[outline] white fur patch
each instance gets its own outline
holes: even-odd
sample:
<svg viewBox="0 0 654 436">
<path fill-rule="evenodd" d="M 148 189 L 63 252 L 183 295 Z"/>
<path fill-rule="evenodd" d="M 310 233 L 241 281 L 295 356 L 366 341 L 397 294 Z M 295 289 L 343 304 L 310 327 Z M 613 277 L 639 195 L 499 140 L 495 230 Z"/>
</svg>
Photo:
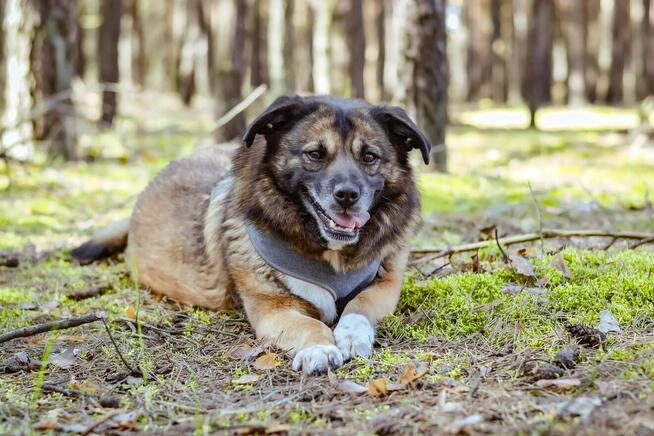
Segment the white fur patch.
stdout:
<svg viewBox="0 0 654 436">
<path fill-rule="evenodd" d="M 346 361 L 355 356 L 361 356 L 366 358 L 371 355 L 375 334 L 374 330 L 369 321 L 365 316 L 358 314 L 351 313 L 343 316 L 339 321 L 334 331 L 334 336 L 338 347 L 341 351 Z"/>
<path fill-rule="evenodd" d="M 313 304 L 319 311 L 321 315 L 321 321 L 327 324 L 331 324 L 335 320 L 337 315 L 336 310 L 335 300 L 331 293 L 324 288 L 288 275 L 284 275 L 283 279 L 291 293 Z"/>
<path fill-rule="evenodd" d="M 293 369 L 298 371 L 301 370 L 308 374 L 316 374 L 326 372 L 330 367 L 335 368 L 340 367 L 343 363 L 343 357 L 340 350 L 336 346 L 329 344 L 317 344 L 308 346 L 298 351 L 293 360 Z"/>
</svg>

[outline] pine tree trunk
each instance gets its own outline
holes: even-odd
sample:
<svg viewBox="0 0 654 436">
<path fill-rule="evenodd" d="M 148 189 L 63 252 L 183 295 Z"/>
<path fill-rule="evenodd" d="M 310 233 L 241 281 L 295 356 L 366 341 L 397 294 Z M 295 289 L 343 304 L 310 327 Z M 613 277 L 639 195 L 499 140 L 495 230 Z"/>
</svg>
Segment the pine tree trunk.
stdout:
<svg viewBox="0 0 654 436">
<path fill-rule="evenodd" d="M 304 92 L 313 92 L 314 87 L 313 68 L 314 63 L 313 50 L 314 12 L 308 1 L 300 1 L 296 3 L 297 32 L 296 47 L 296 62 L 293 67 L 296 72 L 296 90 Z M 287 71 L 287 74 L 291 73 Z"/>
<path fill-rule="evenodd" d="M 295 69 L 295 36 L 294 32 L 295 0 L 286 0 L 284 12 L 284 44 L 283 49 L 284 67 L 285 89 L 285 93 L 294 93 L 296 88 Z"/>
<path fill-rule="evenodd" d="M 362 0 L 350 0 L 350 10 L 347 16 L 347 31 L 349 46 L 349 72 L 351 83 L 352 93 L 352 97 L 365 99 L 364 71 L 365 61 L 365 33 L 364 28 Z"/>
<path fill-rule="evenodd" d="M 131 2 L 129 11 L 131 19 L 131 45 L 132 49 L 131 53 L 132 77 L 133 81 L 140 86 L 145 86 L 146 68 L 146 62 L 145 43 L 143 25 L 139 5 L 139 0 L 130 0 Z"/>
<path fill-rule="evenodd" d="M 4 28 L 5 6 L 5 2 L 0 0 L 0 125 L 2 125 L 3 118 L 5 105 L 4 101 L 5 97 L 5 88 L 6 80 L 5 61 L 6 58 L 5 53 L 5 32 Z M 2 135 L 0 130 L 0 149 L 1 151 L 2 139 Z"/>
<path fill-rule="evenodd" d="M 329 39 L 331 24 L 331 18 L 333 5 L 333 1 L 326 0 L 311 3 L 314 10 L 312 25 L 312 49 L 311 54 L 313 65 L 312 71 L 313 79 L 313 91 L 317 94 L 329 94 L 331 90 L 330 70 L 332 67 L 329 54 Z"/>
<path fill-rule="evenodd" d="M 230 66 L 221 72 L 220 77 L 222 95 L 227 111 L 238 104 L 242 99 L 242 87 L 245 70 L 245 56 L 244 51 L 246 36 L 247 5 L 245 1 L 238 0 L 234 0 L 236 13 L 234 29 L 230 44 Z M 232 119 L 225 125 L 217 131 L 217 138 L 218 142 L 230 141 L 241 137 L 246 127 L 245 115 L 242 111 Z"/>
<path fill-rule="evenodd" d="M 643 19 L 641 27 L 641 35 L 643 56 L 642 57 L 642 82 L 640 98 L 644 98 L 649 95 L 654 95 L 654 33 L 652 30 L 652 23 L 654 12 L 651 7 L 651 0 L 643 0 Z"/>
<path fill-rule="evenodd" d="M 251 66 L 250 81 L 252 88 L 264 83 L 269 84 L 268 57 L 268 8 L 264 7 L 264 1 L 260 0 L 255 0 L 252 12 L 251 47 Z"/>
<path fill-rule="evenodd" d="M 387 100 L 389 96 L 387 94 L 385 89 L 384 80 L 386 42 L 385 21 L 386 17 L 385 4 L 386 0 L 380 0 L 376 2 L 377 8 L 375 20 L 376 34 L 377 38 L 378 50 L 376 69 L 376 82 L 381 101 Z"/>
<path fill-rule="evenodd" d="M 491 78 L 492 98 L 497 103 L 505 103 L 508 97 L 507 67 L 506 56 L 507 49 L 503 40 L 502 17 L 504 13 L 502 10 L 508 6 L 505 0 L 491 0 L 490 6 L 492 26 L 492 33 L 490 41 L 491 63 Z"/>
<path fill-rule="evenodd" d="M 530 111 L 530 126 L 535 127 L 535 115 L 538 108 L 551 101 L 552 67 L 553 32 L 554 5 L 552 0 L 534 0 L 529 23 L 528 48 L 527 53 L 526 80 L 523 84 L 523 92 Z"/>
<path fill-rule="evenodd" d="M 75 110 L 72 98 L 71 80 L 74 74 L 75 58 L 76 51 L 75 46 L 76 30 L 77 0 L 40 0 L 34 2 L 39 21 L 32 41 L 31 68 L 35 77 L 33 95 L 35 107 L 44 106 L 48 107 L 42 118 L 35 119 L 34 135 L 36 139 L 45 139 L 49 141 L 49 151 L 51 155 L 62 157 L 66 160 L 77 160 L 78 135 L 76 127 Z"/>
<path fill-rule="evenodd" d="M 584 10 L 586 7 L 585 2 L 579 2 L 575 0 L 559 0 L 558 5 L 561 16 L 561 22 L 566 48 L 568 69 L 567 80 L 567 92 L 569 104 L 578 105 L 584 102 L 585 98 L 586 56 L 585 44 L 587 39 L 586 28 L 584 25 Z"/>
<path fill-rule="evenodd" d="M 98 44 L 99 80 L 101 84 L 109 86 L 115 86 L 119 81 L 118 54 L 118 42 L 120 34 L 120 25 L 122 13 L 122 0 L 102 0 L 100 10 L 102 21 L 98 35 Z M 115 89 L 104 89 L 102 99 L 102 110 L 101 121 L 107 126 L 111 126 L 114 118 L 117 112 L 117 94 Z"/>
<path fill-rule="evenodd" d="M 595 103 L 597 99 L 597 82 L 600 74 L 598 61 L 599 49 L 599 24 L 600 0 L 585 0 L 583 3 L 582 16 L 582 25 L 584 38 L 583 43 L 585 58 L 585 75 L 584 80 L 585 96 L 586 102 Z"/>
<path fill-rule="evenodd" d="M 613 104 L 619 104 L 623 102 L 624 98 L 624 91 L 623 87 L 624 75 L 624 70 L 630 58 L 631 38 L 630 0 L 619 0 L 614 3 L 614 13 L 612 30 L 613 40 L 611 65 L 609 75 L 609 88 L 607 92 L 607 102 Z"/>
<path fill-rule="evenodd" d="M 284 93 L 285 84 L 284 81 L 284 41 L 285 37 L 284 32 L 284 5 L 283 0 L 269 0 L 269 19 L 267 40 L 268 42 L 268 65 L 270 77 L 270 87 L 272 95 L 280 95 Z"/>
<path fill-rule="evenodd" d="M 414 117 L 416 122 L 432 143 L 431 164 L 434 169 L 446 172 L 447 164 L 447 157 L 445 145 L 445 131 L 447 120 L 447 93 L 449 74 L 446 45 L 445 12 L 445 0 L 407 0 L 401 4 L 406 8 L 407 18 L 403 28 L 402 43 L 402 54 L 404 61 L 399 76 L 403 81 L 404 97 L 407 108 Z"/>
<path fill-rule="evenodd" d="M 467 90 L 467 101 L 471 102 L 478 100 L 482 97 L 482 90 L 484 83 L 484 52 L 485 54 L 483 29 L 481 21 L 484 19 L 479 2 L 467 2 L 464 6 L 464 18 L 466 27 L 468 31 L 466 62 Z"/>
</svg>

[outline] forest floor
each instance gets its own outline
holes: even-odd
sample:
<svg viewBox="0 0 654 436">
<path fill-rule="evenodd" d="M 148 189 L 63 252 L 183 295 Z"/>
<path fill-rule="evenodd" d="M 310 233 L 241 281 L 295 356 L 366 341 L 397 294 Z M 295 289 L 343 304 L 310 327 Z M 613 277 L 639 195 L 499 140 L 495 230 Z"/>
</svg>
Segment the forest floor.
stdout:
<svg viewBox="0 0 654 436">
<path fill-rule="evenodd" d="M 379 327 L 373 357 L 356 359 L 325 376 L 307 377 L 292 370 L 285 354 L 258 343 L 241 313 L 218 313 L 184 307 L 152 295 L 134 283 L 122 256 L 89 266 L 72 264 L 67 252 L 99 226 L 128 215 L 137 194 L 168 160 L 191 151 L 211 123 L 191 111 L 176 113 L 173 105 L 155 124 L 145 125 L 138 109 L 124 114 L 113 131 L 87 134 L 82 144 L 95 161 L 81 164 L 32 164 L 12 167 L 11 188 L 0 175 L 0 181 L 0 315 L 0 332 L 51 320 L 102 311 L 107 321 L 0 343 L 0 433 L 64 432 L 88 434 L 109 432 L 196 433 L 441 433 L 654 434 L 654 254 L 651 243 L 634 248 L 638 241 L 600 237 L 555 238 L 498 248 L 494 242 L 484 249 L 443 258 L 415 258 L 406 278 L 399 309 Z M 538 231 L 543 228 L 654 232 L 654 146 L 631 147 L 625 135 L 593 131 L 484 130 L 460 126 L 449 129 L 450 174 L 419 173 L 425 224 L 414 242 L 416 247 L 443 247 L 492 238 Z M 183 128 L 163 128 L 172 120 Z"/>
</svg>

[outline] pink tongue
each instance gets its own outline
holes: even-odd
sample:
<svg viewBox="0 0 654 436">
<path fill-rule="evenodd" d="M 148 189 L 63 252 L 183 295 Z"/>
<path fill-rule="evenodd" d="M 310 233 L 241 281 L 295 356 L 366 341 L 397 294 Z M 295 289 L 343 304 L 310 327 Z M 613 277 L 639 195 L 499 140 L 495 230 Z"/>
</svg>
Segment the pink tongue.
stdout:
<svg viewBox="0 0 654 436">
<path fill-rule="evenodd" d="M 361 228 L 369 219 L 371 215 L 367 212 L 362 212 L 357 214 L 330 214 L 330 218 L 340 226 L 347 228 Z"/>
</svg>

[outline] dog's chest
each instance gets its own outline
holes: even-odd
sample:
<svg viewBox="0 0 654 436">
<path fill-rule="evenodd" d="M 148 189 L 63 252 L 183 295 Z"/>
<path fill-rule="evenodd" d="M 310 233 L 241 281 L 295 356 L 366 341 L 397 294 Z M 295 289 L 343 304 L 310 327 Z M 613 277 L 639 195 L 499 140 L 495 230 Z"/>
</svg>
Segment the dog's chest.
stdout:
<svg viewBox="0 0 654 436">
<path fill-rule="evenodd" d="M 337 316 L 336 302 L 332 294 L 325 289 L 321 287 L 282 273 L 282 278 L 291 293 L 313 304 L 319 311 L 321 315 L 321 320 L 327 324 L 333 323 Z"/>
</svg>

